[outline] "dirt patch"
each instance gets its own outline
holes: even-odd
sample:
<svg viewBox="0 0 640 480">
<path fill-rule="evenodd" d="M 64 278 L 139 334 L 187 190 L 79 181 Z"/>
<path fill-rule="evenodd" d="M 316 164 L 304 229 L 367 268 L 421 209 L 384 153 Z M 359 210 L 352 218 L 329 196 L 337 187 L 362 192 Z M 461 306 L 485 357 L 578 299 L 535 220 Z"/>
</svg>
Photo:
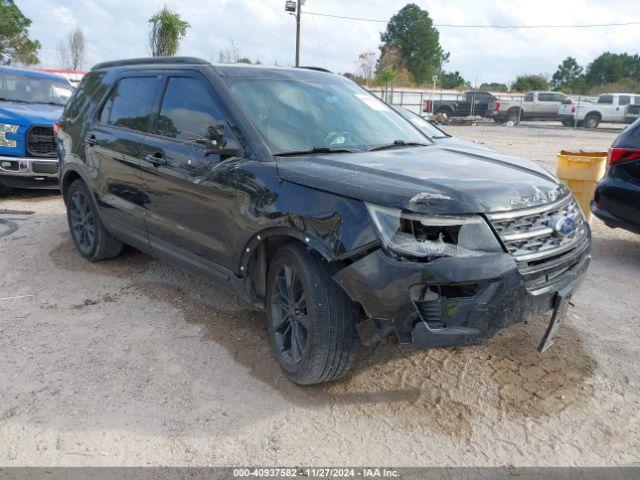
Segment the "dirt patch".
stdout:
<svg viewBox="0 0 640 480">
<path fill-rule="evenodd" d="M 203 326 L 201 341 L 212 341 L 226 349 L 233 359 L 245 367 L 253 377 L 272 386 L 287 400 L 304 407 L 339 406 L 352 408 L 369 415 L 381 414 L 404 426 L 423 425 L 449 435 L 470 438 L 475 423 L 481 418 L 508 416 L 511 420 L 557 415 L 569 407 L 579 408 L 593 397 L 593 387 L 586 382 L 594 374 L 597 364 L 585 350 L 578 336 L 570 327 L 565 327 L 553 350 L 541 355 L 535 350 L 548 321 L 546 317 L 512 327 L 495 338 L 487 346 L 419 351 L 403 348 L 390 342 L 371 348 L 362 347 L 360 364 L 349 378 L 336 383 L 307 387 L 297 387 L 284 377 L 271 354 L 264 313 L 252 310 L 228 311 L 217 309 L 215 305 L 192 297 L 185 289 L 171 284 L 135 280 L 133 286 L 138 292 L 155 300 L 167 302 L 182 311 L 187 322 Z"/>
<path fill-rule="evenodd" d="M 76 249 L 68 232 L 63 232 L 61 235 L 65 240 L 49 252 L 49 256 L 54 265 L 58 268 L 70 271 L 79 272 L 91 272 L 115 276 L 121 278 L 127 278 L 145 271 L 154 259 L 151 257 L 131 247 L 125 247 L 121 255 L 108 261 L 98 262 L 91 262 L 81 256 Z"/>
</svg>

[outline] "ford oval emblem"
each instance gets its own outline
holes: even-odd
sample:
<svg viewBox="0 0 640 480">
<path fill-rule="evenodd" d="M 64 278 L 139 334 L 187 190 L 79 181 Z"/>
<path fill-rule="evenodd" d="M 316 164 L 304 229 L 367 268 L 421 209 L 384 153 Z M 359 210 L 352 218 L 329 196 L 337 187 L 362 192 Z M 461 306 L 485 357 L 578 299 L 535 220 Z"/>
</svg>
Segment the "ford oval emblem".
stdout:
<svg viewBox="0 0 640 480">
<path fill-rule="evenodd" d="M 564 237 L 574 232 L 576 228 L 576 224 L 575 220 L 569 217 L 564 216 L 554 219 L 552 227 L 555 234 L 559 236 Z"/>
</svg>

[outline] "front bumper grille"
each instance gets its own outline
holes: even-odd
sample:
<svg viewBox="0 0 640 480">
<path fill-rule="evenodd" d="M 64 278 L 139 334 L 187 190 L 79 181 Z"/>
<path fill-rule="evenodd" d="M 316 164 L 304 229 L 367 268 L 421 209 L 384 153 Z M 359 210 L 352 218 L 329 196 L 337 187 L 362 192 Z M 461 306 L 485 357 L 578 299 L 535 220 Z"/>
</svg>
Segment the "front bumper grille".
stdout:
<svg viewBox="0 0 640 480">
<path fill-rule="evenodd" d="M 556 281 L 578 264 L 589 249 L 589 228 L 575 200 L 570 195 L 558 201 L 539 207 L 491 214 L 487 216 L 507 249 L 516 261 L 528 288 L 541 288 Z"/>
<path fill-rule="evenodd" d="M 569 195 L 560 201 L 539 207 L 508 212 L 489 214 L 488 217 L 507 249 L 519 262 L 532 262 L 555 256 L 573 249 L 586 237 L 588 228 L 579 207 L 573 197 Z M 561 224 L 564 219 L 569 219 L 572 223 L 570 227 Z"/>
<path fill-rule="evenodd" d="M 38 161 L 32 163 L 32 169 L 34 173 L 39 174 L 57 174 L 59 170 L 59 164 L 56 162 L 36 162 Z"/>
<path fill-rule="evenodd" d="M 53 131 L 53 127 L 49 126 L 34 125 L 28 129 L 26 139 L 26 147 L 28 154 L 34 157 L 54 157 L 57 155 L 54 135 Z"/>
</svg>

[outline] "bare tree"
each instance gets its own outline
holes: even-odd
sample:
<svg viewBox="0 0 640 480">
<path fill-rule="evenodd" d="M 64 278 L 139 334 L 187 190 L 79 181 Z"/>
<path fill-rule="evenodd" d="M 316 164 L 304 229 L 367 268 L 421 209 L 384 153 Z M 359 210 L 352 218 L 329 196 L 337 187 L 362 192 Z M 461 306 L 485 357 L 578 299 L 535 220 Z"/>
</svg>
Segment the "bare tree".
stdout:
<svg viewBox="0 0 640 480">
<path fill-rule="evenodd" d="M 71 70 L 80 70 L 84 65 L 86 60 L 85 53 L 85 41 L 83 32 L 81 28 L 77 27 L 68 33 L 59 43 L 57 47 L 57 54 L 62 67 Z"/>
<path fill-rule="evenodd" d="M 240 49 L 235 43 L 233 39 L 230 39 L 228 46 L 220 50 L 218 57 L 218 63 L 237 63 L 240 59 Z"/>
<path fill-rule="evenodd" d="M 359 74 L 368 82 L 371 80 L 375 66 L 376 62 L 376 54 L 372 51 L 367 51 L 359 54 L 358 58 L 358 62 Z"/>
</svg>

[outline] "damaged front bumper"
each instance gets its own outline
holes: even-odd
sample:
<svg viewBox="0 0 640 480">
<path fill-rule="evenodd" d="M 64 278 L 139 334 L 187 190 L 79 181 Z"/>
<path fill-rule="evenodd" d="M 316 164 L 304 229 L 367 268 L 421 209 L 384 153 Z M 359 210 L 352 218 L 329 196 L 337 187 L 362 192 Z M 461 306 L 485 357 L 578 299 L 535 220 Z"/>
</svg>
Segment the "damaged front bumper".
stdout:
<svg viewBox="0 0 640 480">
<path fill-rule="evenodd" d="M 376 250 L 341 270 L 334 277 L 354 301 L 361 304 L 368 319 L 357 326 L 363 343 L 372 344 L 394 331 L 402 343 L 421 348 L 458 346 L 482 343 L 501 329 L 552 310 L 556 293 L 567 288 L 577 288 L 587 269 L 590 259 L 590 239 L 586 238 L 583 244 L 570 252 L 539 265 L 525 265 L 517 263 L 511 255 L 506 253 L 467 258 L 442 258 L 426 263 L 404 261 L 392 258 L 381 249 Z"/>
</svg>

